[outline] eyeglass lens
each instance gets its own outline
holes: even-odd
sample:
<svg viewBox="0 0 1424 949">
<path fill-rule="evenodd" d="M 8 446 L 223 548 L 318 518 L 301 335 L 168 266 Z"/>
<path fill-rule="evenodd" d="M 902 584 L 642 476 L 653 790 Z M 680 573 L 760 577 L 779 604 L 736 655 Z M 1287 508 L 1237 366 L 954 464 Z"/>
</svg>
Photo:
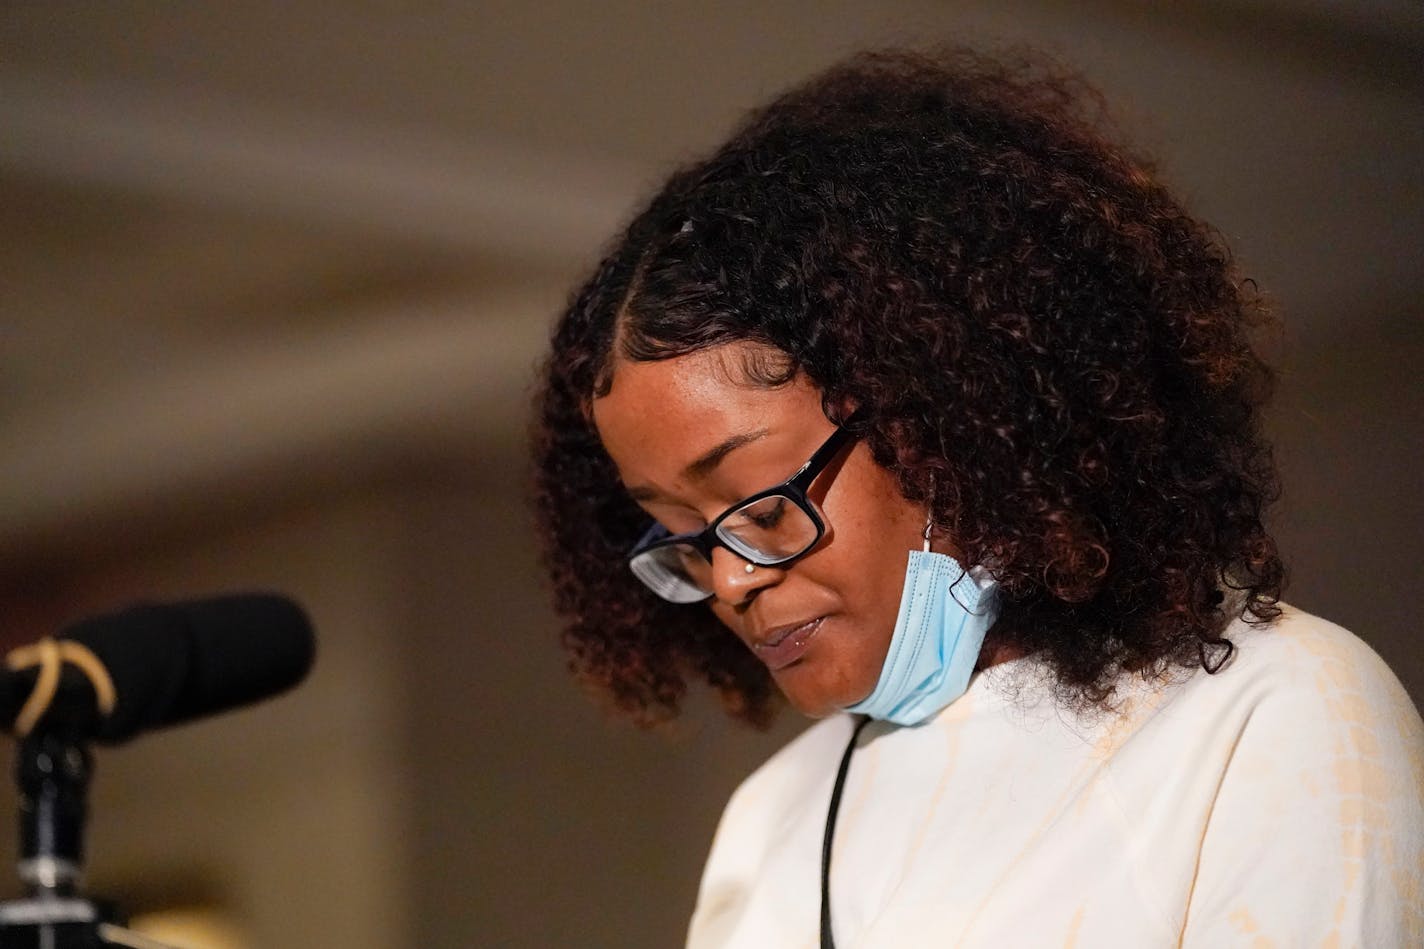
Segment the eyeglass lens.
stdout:
<svg viewBox="0 0 1424 949">
<path fill-rule="evenodd" d="M 774 495 L 756 500 L 735 510 L 722 519 L 716 530 L 718 538 L 740 556 L 752 561 L 769 565 L 796 557 L 810 548 L 818 537 L 817 525 L 792 498 Z M 697 602 L 712 594 L 713 589 L 711 564 L 692 544 L 678 543 L 651 548 L 633 559 L 630 565 L 640 579 L 663 598 L 678 603 Z"/>
</svg>

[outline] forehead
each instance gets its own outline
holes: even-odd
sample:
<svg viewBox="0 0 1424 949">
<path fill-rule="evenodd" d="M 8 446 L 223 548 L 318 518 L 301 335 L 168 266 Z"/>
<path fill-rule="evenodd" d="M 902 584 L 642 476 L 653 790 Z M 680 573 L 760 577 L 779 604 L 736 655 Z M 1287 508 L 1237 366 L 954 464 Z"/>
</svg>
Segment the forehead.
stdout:
<svg viewBox="0 0 1424 949">
<path fill-rule="evenodd" d="M 737 342 L 665 360 L 642 362 L 620 360 L 613 369 L 610 391 L 592 402 L 592 417 L 602 442 L 626 478 L 636 470 L 654 473 L 672 466 L 681 466 L 730 436 L 758 431 L 802 430 L 823 418 L 819 390 L 801 375 L 784 385 L 768 387 L 747 379 L 744 361 L 767 349 L 754 344 Z"/>
</svg>

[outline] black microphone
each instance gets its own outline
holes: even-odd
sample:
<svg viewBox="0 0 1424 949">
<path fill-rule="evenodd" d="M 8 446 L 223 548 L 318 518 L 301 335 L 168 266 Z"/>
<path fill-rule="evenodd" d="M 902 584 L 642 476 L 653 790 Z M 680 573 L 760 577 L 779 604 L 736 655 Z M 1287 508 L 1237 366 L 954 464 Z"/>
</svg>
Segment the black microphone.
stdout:
<svg viewBox="0 0 1424 949">
<path fill-rule="evenodd" d="M 108 716 L 98 714 L 94 689 L 86 676 L 66 666 L 57 695 L 35 730 L 43 730 L 47 721 L 63 721 L 67 727 L 105 744 L 119 744 L 148 729 L 177 724 L 263 700 L 295 686 L 309 673 L 316 646 L 311 623 L 299 605 L 284 597 L 270 594 L 241 594 L 166 604 L 145 604 L 78 622 L 62 631 L 57 638 L 72 640 L 90 649 L 106 669 L 114 685 L 116 703 Z M 10 729 L 38 677 L 34 668 L 18 671 L 0 670 L 0 724 Z"/>
</svg>

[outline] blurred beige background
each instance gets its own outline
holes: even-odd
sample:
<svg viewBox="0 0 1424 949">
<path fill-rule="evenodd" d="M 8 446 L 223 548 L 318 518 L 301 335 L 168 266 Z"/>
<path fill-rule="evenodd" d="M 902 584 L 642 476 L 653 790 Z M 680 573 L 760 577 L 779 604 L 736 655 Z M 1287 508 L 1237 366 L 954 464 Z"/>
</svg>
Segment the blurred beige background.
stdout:
<svg viewBox="0 0 1424 949">
<path fill-rule="evenodd" d="M 1196 210 L 1216 224 L 1286 316 L 1272 350 L 1284 373 L 1271 424 L 1287 483 L 1276 522 L 1293 574 L 1288 600 L 1356 630 L 1424 697 L 1424 660 L 1413 602 L 1421 576 L 1424 317 L 1424 6 L 1408 0 L 866 2 L 259 3 L 8 2 L 0 16 L 0 624 L 9 643 L 128 600 L 270 586 L 301 597 L 320 625 L 320 666 L 302 691 L 252 711 L 147 737 L 100 755 L 91 843 L 91 888 L 141 911 L 200 908 L 220 917 L 223 947 L 660 947 L 678 943 L 722 800 L 749 769 L 801 725 L 788 718 L 772 736 L 738 731 L 697 700 L 684 726 L 652 736 L 606 720 L 566 677 L 527 529 L 525 441 L 532 373 L 553 313 L 617 224 L 675 163 L 717 142 L 742 110 L 846 53 L 867 45 L 941 40 L 1028 41 L 1056 50 L 1103 86 L 1127 126 Z"/>
</svg>

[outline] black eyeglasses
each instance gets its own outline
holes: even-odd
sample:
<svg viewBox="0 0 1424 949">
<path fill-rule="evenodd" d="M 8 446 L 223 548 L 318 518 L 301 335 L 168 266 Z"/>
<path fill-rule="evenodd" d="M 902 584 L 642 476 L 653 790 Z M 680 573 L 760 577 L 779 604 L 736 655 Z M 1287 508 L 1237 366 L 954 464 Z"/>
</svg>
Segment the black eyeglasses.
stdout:
<svg viewBox="0 0 1424 949">
<path fill-rule="evenodd" d="M 755 566 L 785 565 L 810 551 L 825 533 L 825 519 L 806 492 L 819 474 L 856 435 L 839 426 L 810 458 L 787 481 L 736 502 L 701 531 L 673 536 L 656 522 L 635 545 L 627 560 L 633 573 L 658 596 L 673 603 L 696 603 L 713 595 L 711 561 L 713 548 L 722 546 Z"/>
</svg>

